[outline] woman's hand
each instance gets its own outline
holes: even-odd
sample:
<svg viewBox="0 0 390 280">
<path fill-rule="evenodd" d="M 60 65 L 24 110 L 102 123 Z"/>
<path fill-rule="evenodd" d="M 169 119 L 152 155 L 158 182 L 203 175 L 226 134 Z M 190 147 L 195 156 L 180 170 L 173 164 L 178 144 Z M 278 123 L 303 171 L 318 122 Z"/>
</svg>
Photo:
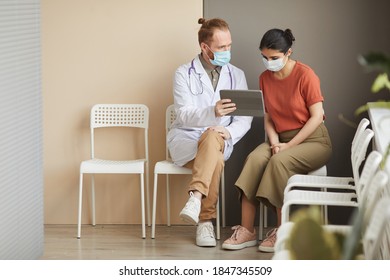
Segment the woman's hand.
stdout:
<svg viewBox="0 0 390 280">
<path fill-rule="evenodd" d="M 223 126 L 212 126 L 214 127 L 209 127 L 208 130 L 210 130 L 218 132 L 224 140 L 230 139 L 231 137 L 230 132 Z"/>
<path fill-rule="evenodd" d="M 236 104 L 231 102 L 231 100 L 229 99 L 222 99 L 218 101 L 217 101 L 214 109 L 216 118 L 217 117 L 221 117 L 233 112 L 236 110 Z"/>
<path fill-rule="evenodd" d="M 278 144 L 271 145 L 272 154 L 274 155 L 275 154 L 285 150 L 289 148 L 290 147 L 288 143 L 276 143 Z"/>
</svg>

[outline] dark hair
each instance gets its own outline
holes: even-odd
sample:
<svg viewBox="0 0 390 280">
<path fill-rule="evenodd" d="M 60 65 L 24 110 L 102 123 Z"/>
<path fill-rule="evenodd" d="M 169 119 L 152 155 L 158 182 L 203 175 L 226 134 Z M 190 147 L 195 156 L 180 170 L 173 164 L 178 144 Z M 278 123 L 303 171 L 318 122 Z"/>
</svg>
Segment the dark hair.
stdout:
<svg viewBox="0 0 390 280">
<path fill-rule="evenodd" d="M 283 30 L 275 28 L 274 29 L 268 30 L 263 36 L 260 43 L 259 49 L 261 50 L 265 48 L 279 51 L 283 53 L 286 53 L 291 47 L 295 39 L 290 29 Z"/>
<path fill-rule="evenodd" d="M 218 18 L 215 18 L 207 20 L 203 18 L 199 18 L 198 23 L 202 25 L 198 32 L 198 41 L 200 45 L 203 41 L 204 42 L 208 43 L 212 38 L 216 29 L 223 30 L 229 30 L 229 26 L 228 26 L 227 22 L 222 19 Z"/>
</svg>

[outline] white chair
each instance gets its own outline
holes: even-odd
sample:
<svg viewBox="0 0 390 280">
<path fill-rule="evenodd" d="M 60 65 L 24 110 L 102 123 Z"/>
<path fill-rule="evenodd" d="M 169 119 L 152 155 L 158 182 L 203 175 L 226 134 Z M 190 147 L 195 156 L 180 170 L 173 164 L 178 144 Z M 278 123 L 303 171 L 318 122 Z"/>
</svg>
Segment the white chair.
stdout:
<svg viewBox="0 0 390 280">
<path fill-rule="evenodd" d="M 372 151 L 367 158 L 357 188 L 360 194 L 357 198 L 357 204 L 359 208 L 359 214 L 362 215 L 362 228 L 365 228 L 371 214 L 371 210 L 380 196 L 384 193 L 385 188 L 384 174 L 377 174 L 383 157 L 378 151 Z M 289 235 L 293 223 L 289 220 L 283 223 L 279 228 L 277 234 L 277 240 L 275 246 L 275 252 L 279 251 L 284 248 L 284 244 Z M 339 232 L 345 234 L 349 233 L 351 227 L 347 225 L 329 225 L 324 221 L 325 229 Z M 319 204 L 321 205 L 320 201 L 324 201 L 326 197 L 329 201 L 329 197 L 320 194 L 320 195 L 314 198 L 319 199 Z M 374 180 L 373 180 L 374 176 L 378 177 Z M 310 199 L 314 200 L 313 195 Z M 303 200 L 300 196 L 297 198 Z M 350 197 L 346 197 L 348 200 Z"/>
<path fill-rule="evenodd" d="M 351 156 L 352 173 L 353 177 L 340 177 L 322 176 L 320 177 L 316 176 L 312 176 L 312 174 L 306 175 L 299 174 L 291 176 L 288 181 L 285 189 L 285 193 L 296 187 L 302 188 L 309 187 L 311 188 L 317 186 L 341 186 L 348 187 L 354 189 L 356 185 L 360 175 L 359 170 L 361 165 L 365 158 L 365 151 L 367 150 L 367 146 L 362 146 L 360 143 L 360 139 L 363 133 L 366 129 L 369 124 L 369 119 L 363 118 L 360 122 L 357 129 L 351 144 Z"/>
<path fill-rule="evenodd" d="M 377 171 L 367 187 L 362 198 L 356 203 L 349 201 L 344 202 L 336 200 L 330 196 L 328 201 L 324 201 L 322 197 L 318 202 L 317 206 L 325 204 L 327 205 L 348 206 L 357 207 L 358 214 L 358 218 L 353 220 L 354 224 L 338 225 L 323 225 L 324 230 L 332 232 L 338 232 L 344 234 L 346 237 L 346 242 L 359 242 L 362 235 L 367 236 L 367 232 L 369 232 L 371 223 L 376 223 L 377 217 L 376 218 L 375 210 L 378 201 L 386 194 L 386 188 L 388 188 L 388 175 L 382 170 L 377 170 Z M 277 240 L 275 246 L 275 254 L 273 259 L 288 259 L 289 257 L 288 251 L 286 247 L 286 243 L 289 239 L 289 235 L 294 226 L 294 222 L 287 222 L 280 227 L 277 233 Z M 359 236 L 356 240 L 356 231 L 359 231 Z M 378 233 L 376 232 L 374 235 L 378 238 Z M 331 195 L 331 193 L 325 193 L 325 195 Z M 372 236 L 370 239 L 373 240 Z"/>
<path fill-rule="evenodd" d="M 171 159 L 169 153 L 167 146 L 166 147 L 166 160 L 157 162 L 154 168 L 154 186 L 153 199 L 152 222 L 152 227 L 151 238 L 154 239 L 155 237 L 156 211 L 157 198 L 158 182 L 158 175 L 162 174 L 166 174 L 166 180 L 167 210 L 167 226 L 170 226 L 170 198 L 169 179 L 169 175 L 192 175 L 192 170 L 188 168 L 179 166 L 174 164 Z M 173 104 L 168 106 L 166 110 L 165 126 L 167 135 L 171 126 L 176 117 L 175 109 Z M 217 208 L 216 229 L 216 239 L 220 240 L 220 219 L 219 202 L 219 198 L 216 208 Z M 224 171 L 222 171 L 221 178 L 221 187 L 222 197 L 224 197 Z"/>
<path fill-rule="evenodd" d="M 78 226 L 77 239 L 81 237 L 82 200 L 83 188 L 83 174 L 92 174 L 91 182 L 92 186 L 92 224 L 96 226 L 95 207 L 95 197 L 94 178 L 93 174 L 139 174 L 140 178 L 141 207 L 142 229 L 142 238 L 146 238 L 145 224 L 144 183 L 144 175 L 146 178 L 147 199 L 149 197 L 148 178 L 148 134 L 149 112 L 148 107 L 142 104 L 97 104 L 92 107 L 90 118 L 91 150 L 91 159 L 83 161 L 80 166 L 79 199 L 78 222 Z M 121 161 L 101 159 L 95 157 L 95 129 L 108 128 L 110 127 L 139 128 L 144 129 L 144 158 L 131 160 L 121 160 Z"/>
<path fill-rule="evenodd" d="M 330 197 L 339 197 L 336 199 L 350 199 L 352 194 L 356 199 L 359 194 L 359 190 L 351 193 L 336 193 L 324 191 L 316 191 L 300 190 L 294 189 L 284 193 L 284 200 L 282 210 L 282 223 L 289 221 L 289 211 L 290 207 L 296 203 L 303 205 L 311 205 L 311 200 L 316 201 L 320 200 L 322 196 L 326 200 L 328 199 L 327 194 Z M 366 129 L 362 134 L 358 142 L 358 152 L 354 160 L 362 162 L 365 158 L 368 146 L 375 133 L 370 129 Z M 351 190 L 350 185 L 345 185 L 338 188 L 335 186 L 329 187 L 329 185 L 314 185 L 314 187 L 322 188 L 326 190 L 330 188 L 344 189 Z M 368 183 L 365 180 L 362 184 Z M 325 217 L 327 218 L 327 212 Z"/>
<path fill-rule="evenodd" d="M 366 152 L 371 139 L 365 139 L 361 142 L 361 138 L 364 132 L 370 123 L 368 119 L 363 118 L 360 122 L 356 130 L 351 146 L 351 161 L 353 177 L 342 177 L 320 176 L 312 176 L 318 174 L 309 174 L 305 175 L 301 174 L 293 175 L 288 181 L 283 195 L 288 197 L 288 192 L 296 188 L 302 189 L 311 188 L 317 188 L 322 191 L 324 191 L 336 189 L 351 190 L 356 192 L 356 186 L 360 183 L 358 183 L 360 175 L 359 171 L 362 164 L 365 159 Z M 325 218 L 328 214 L 326 205 L 323 208 L 323 214 Z M 296 198 L 297 194 L 295 192 L 294 197 Z"/>
</svg>

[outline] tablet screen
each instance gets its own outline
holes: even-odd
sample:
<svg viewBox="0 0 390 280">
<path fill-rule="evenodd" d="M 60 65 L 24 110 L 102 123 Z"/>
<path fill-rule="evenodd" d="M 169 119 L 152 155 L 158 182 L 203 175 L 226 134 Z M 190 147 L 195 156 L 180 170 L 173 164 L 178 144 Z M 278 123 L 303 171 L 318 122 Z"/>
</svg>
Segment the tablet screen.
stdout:
<svg viewBox="0 0 390 280">
<path fill-rule="evenodd" d="M 221 90 L 220 95 L 221 99 L 231 99 L 234 104 L 235 102 L 237 110 L 228 115 L 245 116 L 251 116 L 260 117 L 264 116 L 263 102 L 262 93 L 260 90 Z"/>
</svg>

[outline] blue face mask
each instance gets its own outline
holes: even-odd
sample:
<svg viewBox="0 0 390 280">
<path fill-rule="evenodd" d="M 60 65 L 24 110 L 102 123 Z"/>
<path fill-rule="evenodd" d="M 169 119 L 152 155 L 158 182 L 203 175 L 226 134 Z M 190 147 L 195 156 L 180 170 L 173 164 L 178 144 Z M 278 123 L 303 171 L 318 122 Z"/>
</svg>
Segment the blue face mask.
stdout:
<svg viewBox="0 0 390 280">
<path fill-rule="evenodd" d="M 209 59 L 210 63 L 216 66 L 221 66 L 221 67 L 229 63 L 231 58 L 231 54 L 230 50 L 224 51 L 214 52 L 211 49 L 208 45 L 207 46 L 211 52 L 213 52 L 214 56 L 214 59 Z"/>
<path fill-rule="evenodd" d="M 214 60 L 211 60 L 210 58 L 210 62 L 214 65 L 219 66 L 223 66 L 229 63 L 231 58 L 231 54 L 230 50 L 226 50 L 228 51 L 213 52 L 214 56 Z"/>
</svg>

